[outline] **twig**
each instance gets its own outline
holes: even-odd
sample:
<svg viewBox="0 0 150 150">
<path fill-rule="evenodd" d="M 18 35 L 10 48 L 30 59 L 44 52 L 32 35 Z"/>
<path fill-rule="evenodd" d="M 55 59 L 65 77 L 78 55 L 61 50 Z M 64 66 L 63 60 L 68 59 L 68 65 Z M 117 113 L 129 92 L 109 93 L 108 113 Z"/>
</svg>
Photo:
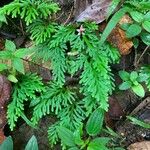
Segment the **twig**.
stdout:
<svg viewBox="0 0 150 150">
<path fill-rule="evenodd" d="M 147 46 L 144 50 L 142 54 L 140 56 L 136 63 L 135 62 L 135 67 L 137 67 L 140 62 L 140 60 L 141 60 L 143 56 L 149 48 L 150 46 Z"/>
<path fill-rule="evenodd" d="M 67 19 L 64 23 L 65 26 L 69 21 L 73 13 L 74 7 L 72 7 L 69 15 Z"/>
<path fill-rule="evenodd" d="M 25 35 L 24 28 L 23 27 L 22 20 L 20 20 L 20 28 L 22 32 L 23 35 Z"/>
</svg>

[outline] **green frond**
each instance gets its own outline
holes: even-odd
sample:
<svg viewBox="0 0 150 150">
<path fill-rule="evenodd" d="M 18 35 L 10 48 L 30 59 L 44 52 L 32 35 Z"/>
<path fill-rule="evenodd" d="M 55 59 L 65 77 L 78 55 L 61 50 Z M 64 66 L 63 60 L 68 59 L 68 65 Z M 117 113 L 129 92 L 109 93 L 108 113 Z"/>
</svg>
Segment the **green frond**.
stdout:
<svg viewBox="0 0 150 150">
<path fill-rule="evenodd" d="M 57 127 L 59 124 L 59 122 L 56 122 L 56 123 L 50 126 L 48 130 L 48 138 L 50 146 L 53 147 L 55 144 L 56 146 L 57 141 L 58 143 L 58 138 Z"/>
<path fill-rule="evenodd" d="M 15 123 L 19 117 L 22 117 L 22 113 L 24 113 L 24 102 L 27 101 L 31 101 L 35 99 L 36 99 L 36 92 L 40 92 L 39 93 L 45 90 L 45 89 L 41 80 L 36 74 L 32 74 L 28 73 L 30 74 L 22 75 L 19 79 L 18 77 L 19 82 L 16 83 L 13 88 L 12 101 L 8 106 L 7 115 L 8 123 L 10 126 L 10 128 L 12 131 L 15 126 Z"/>
<path fill-rule="evenodd" d="M 36 20 L 36 22 L 34 22 L 29 26 L 27 31 L 32 34 L 31 35 L 31 37 L 30 35 L 31 40 L 35 41 L 37 45 L 41 43 L 43 43 L 52 36 L 52 35 L 56 30 L 56 24 L 54 23 L 48 23 L 41 20 Z"/>
<path fill-rule="evenodd" d="M 34 20 L 41 18 L 48 18 L 48 16 L 52 14 L 57 12 L 59 9 L 58 4 L 53 2 L 42 0 L 37 0 L 39 1 L 33 0 L 16 0 L 18 1 L 14 1 L 9 4 L 4 6 L 0 11 L 0 14 L 12 15 L 12 18 L 17 17 L 19 14 L 21 18 L 24 19 L 27 25 L 31 24 Z"/>
<path fill-rule="evenodd" d="M 58 116 L 59 119 L 60 117 L 60 125 L 67 127 L 73 130 L 78 128 L 82 123 L 82 122 L 86 117 L 85 113 L 86 115 L 86 113 L 83 103 L 79 102 L 77 102 L 73 104 L 68 106 L 68 107 L 63 108 L 59 113 L 57 116 Z"/>
<path fill-rule="evenodd" d="M 40 118 L 47 114 L 53 113 L 57 115 L 64 107 L 68 107 L 75 101 L 74 94 L 75 93 L 71 92 L 68 88 L 58 86 L 58 84 L 54 83 L 50 83 L 46 90 L 41 97 L 37 100 L 38 102 L 34 108 L 34 110 L 32 120 L 34 124 L 37 124 Z"/>
</svg>

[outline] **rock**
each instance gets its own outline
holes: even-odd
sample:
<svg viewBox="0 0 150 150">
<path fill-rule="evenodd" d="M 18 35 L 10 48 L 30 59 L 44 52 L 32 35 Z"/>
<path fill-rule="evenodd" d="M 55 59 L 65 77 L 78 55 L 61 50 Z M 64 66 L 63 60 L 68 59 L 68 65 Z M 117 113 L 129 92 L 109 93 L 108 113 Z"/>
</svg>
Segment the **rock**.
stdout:
<svg viewBox="0 0 150 150">
<path fill-rule="evenodd" d="M 139 142 L 132 144 L 128 147 L 128 150 L 150 150 L 150 141 L 142 141 L 144 142 Z"/>
</svg>

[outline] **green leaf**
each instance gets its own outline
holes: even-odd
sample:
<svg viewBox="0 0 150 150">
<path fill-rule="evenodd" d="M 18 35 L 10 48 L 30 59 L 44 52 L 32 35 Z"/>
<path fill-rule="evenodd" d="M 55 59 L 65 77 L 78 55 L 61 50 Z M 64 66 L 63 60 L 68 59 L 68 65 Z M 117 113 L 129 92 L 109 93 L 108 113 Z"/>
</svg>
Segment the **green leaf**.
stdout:
<svg viewBox="0 0 150 150">
<path fill-rule="evenodd" d="M 24 71 L 24 67 L 23 60 L 19 58 L 15 58 L 13 61 L 13 67 L 19 72 L 23 74 L 26 73 Z"/>
<path fill-rule="evenodd" d="M 135 38 L 133 40 L 134 48 L 137 49 L 139 45 L 139 39 Z"/>
<path fill-rule="evenodd" d="M 126 90 L 130 88 L 131 87 L 131 83 L 129 82 L 123 82 L 123 83 L 119 85 L 119 89 L 122 90 Z"/>
<path fill-rule="evenodd" d="M 130 13 L 130 14 L 133 19 L 134 20 L 139 23 L 143 21 L 144 17 L 145 16 L 141 13 L 137 11 L 133 11 L 131 12 Z"/>
<path fill-rule="evenodd" d="M 1 64 L 0 62 L 0 71 L 2 71 L 8 69 L 8 66 L 5 64 Z"/>
<path fill-rule="evenodd" d="M 98 134 L 102 128 L 104 117 L 104 110 L 103 110 L 100 108 L 97 109 L 92 113 L 87 122 L 86 126 L 86 130 L 89 135 L 94 136 Z"/>
<path fill-rule="evenodd" d="M 117 24 L 122 17 L 123 17 L 125 13 L 129 11 L 129 8 L 125 7 L 121 9 L 117 12 L 116 12 L 108 23 L 104 31 L 101 36 L 100 43 L 101 44 L 103 44 L 107 38 L 110 34 L 111 32 Z"/>
<path fill-rule="evenodd" d="M 28 142 L 25 148 L 25 150 L 38 150 L 38 145 L 37 140 L 35 136 L 32 136 L 30 140 Z"/>
<path fill-rule="evenodd" d="M 144 32 L 142 32 L 141 37 L 142 41 L 147 45 L 149 46 L 150 44 L 150 33 Z"/>
<path fill-rule="evenodd" d="M 7 23 L 7 22 L 6 18 L 4 14 L 0 14 L 0 22 L 3 22 Z"/>
<path fill-rule="evenodd" d="M 24 48 L 20 49 L 19 48 L 16 52 L 15 50 L 15 54 L 14 52 L 15 57 L 19 58 L 23 58 L 33 53 L 34 51 L 34 49 Z"/>
<path fill-rule="evenodd" d="M 144 97 L 145 96 L 145 92 L 143 86 L 140 84 L 136 86 L 132 86 L 132 89 L 134 93 L 140 97 Z"/>
<path fill-rule="evenodd" d="M 5 49 L 13 52 L 14 51 L 16 50 L 16 46 L 12 41 L 8 40 L 6 40 L 5 45 Z"/>
<path fill-rule="evenodd" d="M 11 52 L 9 51 L 0 51 L 0 59 L 5 60 L 12 59 L 13 57 Z"/>
<path fill-rule="evenodd" d="M 131 23 L 125 23 L 121 24 L 120 28 L 121 26 L 121 30 L 122 29 L 126 31 L 129 27 L 130 27 Z"/>
<path fill-rule="evenodd" d="M 150 21 L 144 21 L 142 24 L 143 28 L 148 32 L 150 32 Z"/>
<path fill-rule="evenodd" d="M 79 145 L 83 145 L 84 143 L 84 142 L 81 138 L 80 130 L 78 128 L 73 134 L 73 139 L 74 137 L 75 144 Z"/>
<path fill-rule="evenodd" d="M 108 8 L 107 13 L 107 18 L 111 17 L 110 16 L 116 8 L 120 2 L 122 0 L 112 0 L 111 4 Z"/>
<path fill-rule="evenodd" d="M 68 150 L 81 150 L 77 147 L 71 147 L 73 148 L 69 148 Z"/>
<path fill-rule="evenodd" d="M 13 150 L 13 142 L 11 137 L 9 135 L 9 138 L 8 136 L 0 146 L 0 150 Z"/>
<path fill-rule="evenodd" d="M 132 123 L 140 126 L 147 129 L 150 129 L 150 124 L 144 122 L 133 117 L 129 116 L 127 116 L 128 119 L 132 121 Z"/>
<path fill-rule="evenodd" d="M 58 126 L 57 129 L 58 135 L 62 142 L 62 143 L 66 145 L 66 146 L 75 147 L 75 143 L 73 137 L 73 132 L 72 132 L 68 129 L 64 127 L 60 126 Z"/>
<path fill-rule="evenodd" d="M 130 76 L 130 74 L 128 72 L 124 71 L 119 71 L 119 76 L 120 76 L 122 80 L 127 81 L 129 80 Z"/>
<path fill-rule="evenodd" d="M 145 81 L 150 77 L 145 73 L 146 74 L 140 73 L 138 78 L 137 79 L 138 82 L 143 82 Z"/>
<path fill-rule="evenodd" d="M 18 81 L 14 75 L 10 75 L 6 78 L 8 78 L 8 80 L 14 83 L 17 83 Z"/>
<path fill-rule="evenodd" d="M 146 21 L 150 21 L 150 11 L 146 13 L 144 17 L 145 22 Z"/>
<path fill-rule="evenodd" d="M 136 80 L 138 77 L 138 73 L 136 71 L 132 71 L 130 75 L 130 79 L 132 82 L 136 81 Z"/>
<path fill-rule="evenodd" d="M 90 142 L 88 147 L 87 150 L 109 150 L 106 146 L 110 139 L 108 138 L 102 137 L 104 138 L 97 138 L 93 140 Z"/>
<path fill-rule="evenodd" d="M 126 35 L 128 38 L 132 38 L 140 34 L 142 30 L 142 29 L 139 25 L 135 24 L 134 24 L 130 25 L 131 26 L 127 29 L 126 33 Z"/>
</svg>

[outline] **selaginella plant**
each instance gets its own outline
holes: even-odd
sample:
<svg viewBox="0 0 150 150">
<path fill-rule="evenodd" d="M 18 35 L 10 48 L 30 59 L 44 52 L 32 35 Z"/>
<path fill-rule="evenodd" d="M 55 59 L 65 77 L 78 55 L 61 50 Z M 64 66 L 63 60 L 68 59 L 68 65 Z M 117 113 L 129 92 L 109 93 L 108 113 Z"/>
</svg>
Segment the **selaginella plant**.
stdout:
<svg viewBox="0 0 150 150">
<path fill-rule="evenodd" d="M 91 115 L 88 120 L 85 126 L 85 130 L 84 131 L 84 126 L 82 125 L 75 131 L 73 132 L 65 127 L 61 126 L 57 126 L 56 128 L 58 133 L 58 137 L 61 139 L 61 143 L 63 146 L 63 148 L 67 148 L 69 150 L 81 150 L 86 148 L 88 150 L 109 150 L 109 145 L 110 141 L 113 146 L 112 142 L 111 137 L 98 137 L 97 135 L 101 133 L 102 133 L 103 122 L 104 118 L 104 110 L 100 108 L 97 108 Z M 116 149 L 124 150 L 121 148 L 112 146 L 111 149 L 118 150 Z M 120 136 L 115 133 L 111 134 L 117 136 L 119 137 Z M 107 129 L 106 131 L 108 132 Z M 85 132 L 86 130 L 86 133 Z M 85 136 L 86 135 L 86 138 Z"/>
<path fill-rule="evenodd" d="M 52 73 L 52 79 L 49 83 L 43 84 L 41 78 L 34 74 L 24 72 L 22 60 L 26 55 L 26 51 L 18 50 L 13 52 L 13 57 L 6 58 L 13 62 L 16 57 L 16 53 L 19 53 L 17 57 L 17 61 L 21 62 L 21 66 L 18 67 L 19 63 L 11 65 L 11 68 L 16 70 L 15 76 L 17 80 L 13 87 L 12 100 L 8 106 L 7 117 L 11 130 L 13 130 L 19 117 L 22 117 L 30 126 L 36 126 L 41 118 L 46 115 L 51 114 L 57 117 L 58 121 L 48 129 L 48 138 L 52 146 L 61 138 L 64 145 L 68 146 L 63 141 L 62 135 L 62 130 L 67 131 L 72 134 L 75 130 L 79 128 L 95 109 L 99 108 L 103 112 L 108 110 L 108 98 L 114 89 L 115 88 L 113 76 L 110 65 L 119 61 L 119 54 L 118 50 L 105 41 L 100 42 L 101 35 L 98 30 L 98 26 L 94 23 L 87 22 L 83 23 L 77 23 L 66 25 L 58 25 L 54 20 L 53 16 L 59 9 L 58 4 L 45 0 L 14 0 L 13 2 L 0 9 L 0 15 L 9 15 L 13 17 L 17 17 L 20 16 L 25 22 L 27 27 L 27 31 L 35 44 L 33 56 L 35 61 L 48 61 L 52 64 L 48 67 Z M 27 101 L 30 105 L 33 114 L 31 119 L 27 119 L 24 105 Z M 89 150 L 91 145 L 98 144 L 101 139 L 95 140 L 88 142 Z M 94 133 L 89 132 L 91 127 L 87 121 L 86 131 L 90 135 Z M 107 139 L 106 137 L 106 142 L 102 144 L 102 147 L 106 149 Z M 87 142 L 82 142 L 81 147 L 87 146 Z M 7 68 L 7 64 L 3 64 L 3 69 Z M 2 53 L 6 53 L 6 51 L 2 51 Z M 100 125 L 96 124 L 100 129 Z M 7 69 L 8 72 L 11 69 Z"/>
</svg>

